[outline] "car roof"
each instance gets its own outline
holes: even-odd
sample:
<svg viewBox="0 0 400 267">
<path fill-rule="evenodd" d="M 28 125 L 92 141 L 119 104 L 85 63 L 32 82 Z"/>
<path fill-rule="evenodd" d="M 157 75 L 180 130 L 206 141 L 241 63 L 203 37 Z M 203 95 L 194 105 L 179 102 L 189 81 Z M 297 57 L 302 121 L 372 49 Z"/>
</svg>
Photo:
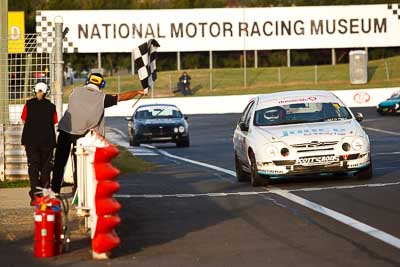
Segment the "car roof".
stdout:
<svg viewBox="0 0 400 267">
<path fill-rule="evenodd" d="M 287 91 L 272 93 L 259 95 L 258 97 L 259 103 L 282 99 L 287 98 L 298 98 L 309 97 L 318 96 L 332 99 L 332 101 L 337 101 L 338 97 L 333 93 L 329 91 L 321 90 L 295 90 L 291 91 Z"/>
<path fill-rule="evenodd" d="M 177 106 L 172 104 L 165 104 L 160 103 L 156 104 L 146 104 L 138 106 L 138 110 L 140 108 L 148 107 L 161 106 L 168 106 L 177 108 Z"/>
</svg>

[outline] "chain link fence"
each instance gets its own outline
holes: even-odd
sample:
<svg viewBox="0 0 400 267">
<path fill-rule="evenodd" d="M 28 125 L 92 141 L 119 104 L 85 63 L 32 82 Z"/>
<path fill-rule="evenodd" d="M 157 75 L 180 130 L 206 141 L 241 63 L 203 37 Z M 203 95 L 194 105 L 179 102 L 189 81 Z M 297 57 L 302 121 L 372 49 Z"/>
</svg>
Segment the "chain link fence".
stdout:
<svg viewBox="0 0 400 267">
<path fill-rule="evenodd" d="M 15 49 L 8 48 L 7 52 L 3 46 L 0 51 L 3 55 L 13 49 L 12 53 L 8 53 L 7 57 L 2 56 L 0 63 L 0 69 L 3 71 L 7 70 L 6 73 L 1 73 L 2 77 L 7 77 L 8 79 L 1 80 L 3 93 L 2 91 L 0 102 L 1 104 L 0 109 L 3 114 L 8 114 L 8 118 L 3 118 L 5 124 L 16 124 L 21 123 L 20 117 L 23 105 L 26 100 L 34 96 L 33 87 L 37 82 L 41 81 L 51 85 L 51 53 L 37 53 L 37 34 L 26 34 L 20 44 L 20 46 Z M 6 38 L 7 40 L 1 40 L 2 42 L 10 39 Z"/>
<path fill-rule="evenodd" d="M 2 44 L 0 48 L 0 139 L 0 181 L 27 179 L 28 175 L 27 162 L 24 148 L 21 144 L 22 125 L 21 116 L 22 110 L 26 100 L 34 96 L 33 87 L 38 82 L 44 82 L 50 85 L 54 76 L 52 73 L 52 53 L 39 53 L 37 48 L 38 40 L 41 37 L 36 34 L 27 34 L 14 41 L 12 36 L 0 37 L 0 43 Z"/>
</svg>

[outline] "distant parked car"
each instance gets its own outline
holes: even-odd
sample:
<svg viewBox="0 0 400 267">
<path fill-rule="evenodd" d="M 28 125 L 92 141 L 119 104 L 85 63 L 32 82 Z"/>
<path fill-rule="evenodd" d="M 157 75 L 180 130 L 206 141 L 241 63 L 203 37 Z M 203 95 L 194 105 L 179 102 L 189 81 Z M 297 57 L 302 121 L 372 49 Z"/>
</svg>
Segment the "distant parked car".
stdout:
<svg viewBox="0 0 400 267">
<path fill-rule="evenodd" d="M 372 168 L 369 138 L 359 123 L 362 119 L 361 112 L 355 115 L 332 93 L 325 91 L 292 91 L 260 95 L 251 100 L 241 115 L 234 133 L 233 141 L 234 145 L 236 173 L 238 181 L 250 180 L 253 186 L 266 185 L 270 179 L 282 177 L 293 177 L 297 175 L 333 173 L 351 173 L 362 179 L 368 179 L 372 177 Z"/>
<path fill-rule="evenodd" d="M 391 114 L 400 112 L 400 91 L 396 91 L 391 97 L 384 101 L 378 104 L 376 107 L 377 112 L 382 115 L 391 113 L 393 113 Z"/>
<path fill-rule="evenodd" d="M 187 117 L 183 115 L 181 111 L 174 105 L 166 104 L 151 104 L 149 105 L 142 105 L 138 107 L 132 116 L 126 117 L 128 121 L 128 132 L 129 144 L 132 146 L 138 146 L 142 143 L 166 143 L 171 142 L 176 143 L 176 147 L 189 147 L 190 143 L 189 133 L 189 129 L 187 121 Z"/>
</svg>

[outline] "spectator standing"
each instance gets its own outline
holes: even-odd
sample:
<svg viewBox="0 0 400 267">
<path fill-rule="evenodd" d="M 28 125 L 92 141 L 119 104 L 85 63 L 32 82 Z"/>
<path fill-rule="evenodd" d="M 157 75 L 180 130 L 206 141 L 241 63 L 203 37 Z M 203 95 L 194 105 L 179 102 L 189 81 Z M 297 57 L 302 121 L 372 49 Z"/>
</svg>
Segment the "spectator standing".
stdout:
<svg viewBox="0 0 400 267">
<path fill-rule="evenodd" d="M 29 195 L 31 199 L 30 205 L 33 205 L 35 195 L 39 190 L 35 187 L 50 188 L 50 176 L 53 166 L 53 150 L 56 143 L 55 130 L 54 126 L 58 121 L 56 109 L 55 105 L 45 98 L 48 91 L 48 87 L 44 82 L 39 82 L 34 86 L 35 97 L 27 101 L 23 108 L 21 118 L 24 124 L 21 141 L 25 148 L 28 161 L 28 171 L 30 183 L 30 188 Z"/>
</svg>

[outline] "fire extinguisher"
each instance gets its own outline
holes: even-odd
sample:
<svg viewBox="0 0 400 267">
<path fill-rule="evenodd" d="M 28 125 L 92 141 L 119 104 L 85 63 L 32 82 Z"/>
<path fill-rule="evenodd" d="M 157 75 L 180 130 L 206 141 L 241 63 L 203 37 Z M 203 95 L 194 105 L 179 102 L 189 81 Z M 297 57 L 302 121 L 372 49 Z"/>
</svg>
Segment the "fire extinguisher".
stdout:
<svg viewBox="0 0 400 267">
<path fill-rule="evenodd" d="M 34 239 L 34 256 L 40 258 L 56 256 L 62 253 L 63 242 L 65 235 L 65 229 L 68 227 L 63 227 L 62 212 L 62 207 L 64 207 L 64 203 L 56 197 L 55 193 L 47 189 L 42 189 L 43 195 L 42 197 L 36 197 L 34 218 L 35 222 Z M 69 243 L 69 238 L 67 240 Z"/>
</svg>

